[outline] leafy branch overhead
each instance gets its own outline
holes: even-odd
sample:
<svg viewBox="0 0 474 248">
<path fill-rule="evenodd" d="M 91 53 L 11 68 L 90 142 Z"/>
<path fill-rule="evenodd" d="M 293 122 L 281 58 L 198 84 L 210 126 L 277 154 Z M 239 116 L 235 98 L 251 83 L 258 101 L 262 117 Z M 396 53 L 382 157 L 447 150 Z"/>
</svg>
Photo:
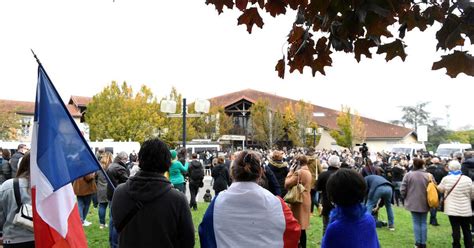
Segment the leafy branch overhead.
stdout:
<svg viewBox="0 0 474 248">
<path fill-rule="evenodd" d="M 290 73 L 296 70 L 303 73 L 305 67 L 310 68 L 314 77 L 317 71 L 325 76 L 325 67 L 333 65 L 331 54 L 335 51 L 343 51 L 347 53 L 353 53 L 356 60 L 360 62 L 362 54 L 367 58 L 372 58 L 373 48 L 377 47 L 376 54 L 384 54 L 387 62 L 399 56 L 404 62 L 406 57 L 404 37 L 406 33 L 416 28 L 423 31 L 437 22 L 442 26 L 436 34 L 437 43 L 436 50 L 441 49 L 447 52 L 440 61 L 433 63 L 432 70 L 446 68 L 448 76 L 455 77 L 461 72 L 474 77 L 474 56 L 461 49 L 467 50 L 474 45 L 474 2 L 467 0 L 422 0 L 418 2 L 409 0 L 253 0 L 206 0 L 206 4 L 213 4 L 220 15 L 225 7 L 232 10 L 234 6 L 243 13 L 238 18 L 238 25 L 246 25 L 250 34 L 254 25 L 263 29 L 264 21 L 261 15 L 265 12 L 274 17 L 288 13 L 291 9 L 296 11 L 296 19 L 288 35 L 288 48 L 285 56 L 277 62 L 275 69 L 279 77 L 284 78 L 287 65 Z M 393 31 L 391 27 L 396 27 L 399 31 Z M 465 43 L 468 38 L 471 44 Z"/>
</svg>

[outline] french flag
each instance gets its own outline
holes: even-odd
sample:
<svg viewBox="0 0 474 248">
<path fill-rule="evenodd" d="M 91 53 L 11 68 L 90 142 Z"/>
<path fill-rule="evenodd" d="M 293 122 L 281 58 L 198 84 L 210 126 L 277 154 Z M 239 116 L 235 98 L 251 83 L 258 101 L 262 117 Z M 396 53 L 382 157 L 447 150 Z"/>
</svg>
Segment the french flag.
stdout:
<svg viewBox="0 0 474 248">
<path fill-rule="evenodd" d="M 100 169 L 99 165 L 88 145 L 79 130 L 41 64 L 39 64 L 32 143 L 31 144 L 31 160 L 30 164 L 35 242 L 35 247 L 87 247 L 87 241 L 82 226 L 79 214 L 75 195 L 71 184 L 75 179 Z"/>
<path fill-rule="evenodd" d="M 272 193 L 253 182 L 234 182 L 227 191 L 222 192 L 212 201 L 207 210 L 199 227 L 199 232 L 201 247 L 206 248 L 222 247 L 227 248 L 241 247 L 266 248 L 294 248 L 298 246 L 301 231 L 300 226 L 294 217 L 290 209 L 282 199 L 273 195 Z"/>
</svg>

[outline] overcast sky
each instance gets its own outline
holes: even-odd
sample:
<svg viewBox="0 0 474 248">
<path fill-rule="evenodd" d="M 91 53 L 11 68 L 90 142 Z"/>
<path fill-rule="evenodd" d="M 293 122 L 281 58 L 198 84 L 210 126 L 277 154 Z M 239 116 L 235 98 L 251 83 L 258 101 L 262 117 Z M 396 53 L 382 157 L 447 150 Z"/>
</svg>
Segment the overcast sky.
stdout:
<svg viewBox="0 0 474 248">
<path fill-rule="evenodd" d="M 65 102 L 72 95 L 93 96 L 113 80 L 120 82 L 126 81 L 136 89 L 143 84 L 149 86 L 157 96 L 162 97 L 168 94 L 174 85 L 190 102 L 197 98 L 208 98 L 248 88 L 264 91 L 295 99 L 303 99 L 317 105 L 338 109 L 344 104 L 350 106 L 364 116 L 384 121 L 399 119 L 401 115 L 399 106 L 410 105 L 425 101 L 431 102 L 428 108 L 434 117 L 446 119 L 448 104 L 451 129 L 474 124 L 473 101 L 474 78 L 462 74 L 452 80 L 443 70 L 431 71 L 432 62 L 440 59 L 441 53 L 436 53 L 435 33 L 439 27 L 434 27 L 423 33 L 417 31 L 406 33 L 407 57 L 404 64 L 399 57 L 386 63 L 383 55 L 373 55 L 374 59 L 367 59 L 363 56 L 361 63 L 357 63 L 352 54 L 340 53 L 333 57 L 333 67 L 326 67 L 326 76 L 318 74 L 314 79 L 309 70 L 304 75 L 287 72 L 285 80 L 279 79 L 274 69 L 276 63 L 282 56 L 282 49 L 294 18 L 294 13 L 275 19 L 263 14 L 265 24 L 263 29 L 253 28 L 253 34 L 249 35 L 245 26 L 237 26 L 238 10 L 226 11 L 219 16 L 212 5 L 206 5 L 204 0 L 160 1 L 112 0 L 84 0 L 71 4 L 64 0 L 34 1 L 0 1 L 0 99 L 34 101 L 37 67 L 29 49 L 34 49 Z M 474 46 L 468 46 L 472 53 Z"/>
</svg>

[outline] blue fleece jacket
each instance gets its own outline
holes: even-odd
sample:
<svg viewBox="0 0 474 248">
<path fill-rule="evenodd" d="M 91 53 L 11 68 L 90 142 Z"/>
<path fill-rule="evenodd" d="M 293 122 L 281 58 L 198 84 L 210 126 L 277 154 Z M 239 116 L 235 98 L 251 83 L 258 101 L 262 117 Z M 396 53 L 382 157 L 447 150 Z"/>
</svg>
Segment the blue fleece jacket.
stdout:
<svg viewBox="0 0 474 248">
<path fill-rule="evenodd" d="M 331 211 L 330 222 L 323 238 L 321 248 L 378 248 L 380 247 L 376 230 L 376 224 L 374 218 L 367 213 L 365 206 L 359 204 L 347 207 L 337 207 Z"/>
</svg>

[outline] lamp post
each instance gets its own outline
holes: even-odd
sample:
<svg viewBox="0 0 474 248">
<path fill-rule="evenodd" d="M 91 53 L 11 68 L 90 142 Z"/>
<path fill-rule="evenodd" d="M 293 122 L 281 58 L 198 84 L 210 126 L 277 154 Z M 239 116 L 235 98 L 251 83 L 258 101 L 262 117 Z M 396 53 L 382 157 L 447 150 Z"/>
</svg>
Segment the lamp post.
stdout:
<svg viewBox="0 0 474 248">
<path fill-rule="evenodd" d="M 182 124 L 183 122 L 182 129 L 182 144 L 185 149 L 186 147 L 186 118 L 190 117 L 200 117 L 204 113 L 208 113 L 210 106 L 210 101 L 206 100 L 199 99 L 195 101 L 195 108 L 196 114 L 187 114 L 187 105 L 186 98 L 182 98 L 182 111 L 180 114 L 176 114 L 176 102 L 172 100 L 162 100 L 160 104 L 160 108 L 161 112 L 167 113 L 167 117 L 174 118 L 182 118 Z"/>
<path fill-rule="evenodd" d="M 313 147 L 316 147 L 316 137 L 317 135 L 321 135 L 323 131 L 323 128 L 309 127 L 310 128 L 306 128 L 306 133 L 308 134 L 312 134 L 313 136 Z"/>
</svg>

